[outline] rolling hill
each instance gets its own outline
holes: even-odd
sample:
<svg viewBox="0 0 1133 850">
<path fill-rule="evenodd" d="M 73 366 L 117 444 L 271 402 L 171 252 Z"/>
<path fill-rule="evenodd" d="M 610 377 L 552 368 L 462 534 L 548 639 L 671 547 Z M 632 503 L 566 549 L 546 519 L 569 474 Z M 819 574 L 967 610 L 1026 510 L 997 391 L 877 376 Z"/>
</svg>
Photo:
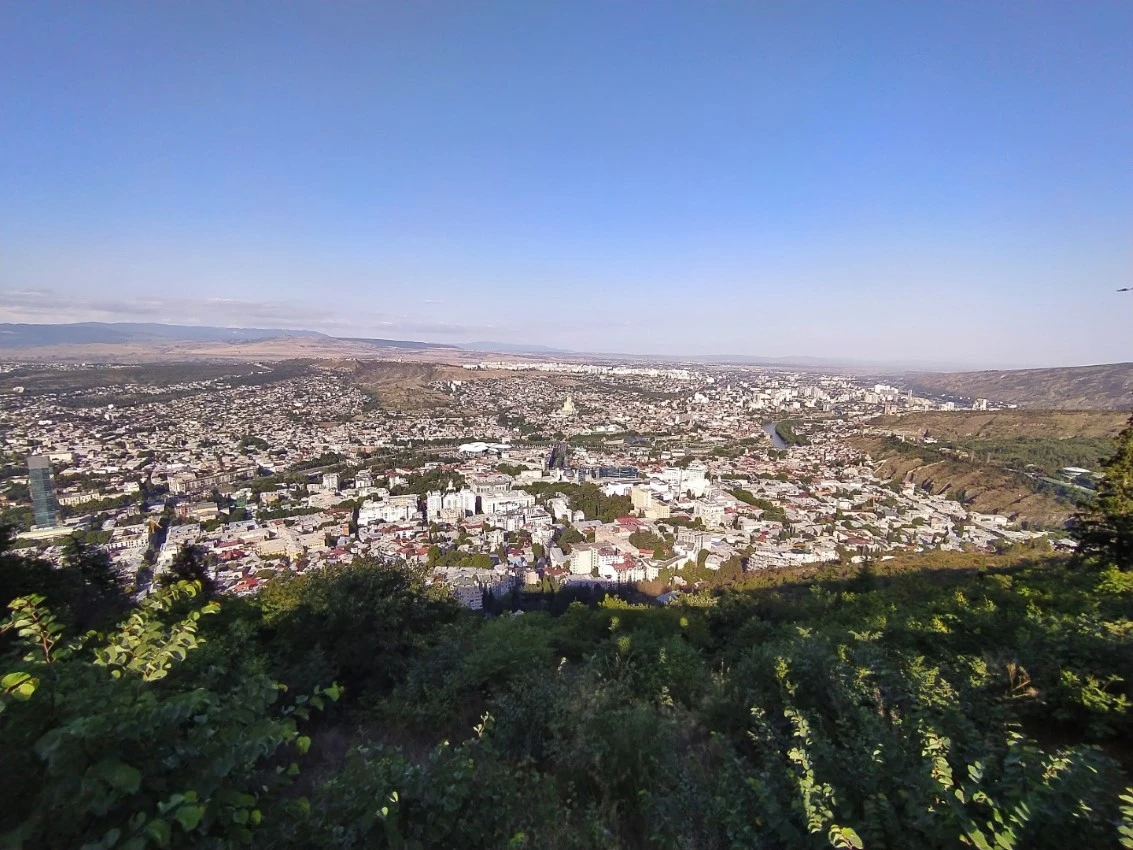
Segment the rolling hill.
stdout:
<svg viewBox="0 0 1133 850">
<path fill-rule="evenodd" d="M 877 417 L 870 421 L 871 427 L 896 435 L 917 438 L 927 436 L 938 440 L 1043 438 L 1048 439 L 1092 438 L 1113 438 L 1122 430 L 1128 419 L 1125 413 L 1114 411 L 1088 410 L 1051 410 L 1045 411 L 1007 410 L 990 412 L 970 411 L 930 411 Z"/>
<path fill-rule="evenodd" d="M 993 371 L 941 373 L 909 373 L 900 377 L 901 385 L 917 392 L 967 399 L 985 398 L 995 402 L 1017 405 L 1021 408 L 1051 410 L 1133 410 L 1133 362 L 1122 363 L 1076 367 Z"/>
<path fill-rule="evenodd" d="M 211 342 L 246 342 L 282 338 L 329 338 L 325 334 L 304 330 L 171 325 L 154 323 L 118 323 L 85 322 L 60 324 L 24 324 L 0 323 L 0 349 L 21 349 L 59 345 L 99 345 L 178 341 Z"/>
<path fill-rule="evenodd" d="M 464 352 L 452 345 L 404 340 L 368 338 L 341 338 L 314 331 L 273 328 L 241 328 L 134 323 L 110 323 L 89 322 L 64 324 L 0 324 L 0 357 L 9 361 L 29 363 L 47 362 L 139 363 L 202 360 L 247 362 L 311 358 L 318 359 L 392 357 L 408 356 L 427 359 L 436 356 L 460 357 Z"/>
<path fill-rule="evenodd" d="M 537 355 L 568 353 L 547 346 L 485 342 L 461 344 L 364 337 L 338 337 L 315 331 L 297 329 L 196 326 L 122 322 L 118 323 L 83 322 L 55 324 L 28 324 L 0 323 L 0 356 L 21 362 L 68 361 L 110 362 L 145 362 L 202 359 L 241 360 L 312 358 L 316 359 L 391 357 L 471 359 L 484 352 Z"/>
<path fill-rule="evenodd" d="M 878 437 L 864 436 L 851 439 L 851 443 L 871 457 L 875 464 L 874 473 L 880 478 L 897 482 L 908 482 L 935 494 L 949 496 L 960 501 L 971 511 L 1008 515 L 1024 526 L 1051 528 L 1064 526 L 1077 509 L 1075 505 L 1023 473 L 995 465 L 943 455 L 932 447 Z"/>
</svg>

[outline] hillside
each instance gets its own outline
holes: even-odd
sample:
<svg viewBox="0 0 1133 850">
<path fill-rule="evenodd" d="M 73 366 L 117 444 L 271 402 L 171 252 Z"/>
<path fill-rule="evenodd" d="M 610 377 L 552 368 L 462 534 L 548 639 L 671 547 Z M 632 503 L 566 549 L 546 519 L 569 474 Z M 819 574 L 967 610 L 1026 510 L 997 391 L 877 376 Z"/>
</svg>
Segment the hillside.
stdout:
<svg viewBox="0 0 1133 850">
<path fill-rule="evenodd" d="M 404 362 L 399 360 L 348 360 L 321 364 L 339 371 L 350 381 L 371 395 L 375 404 L 387 410 L 398 412 L 442 411 L 452 406 L 452 399 L 441 391 L 429 385 L 435 382 L 484 380 L 506 374 L 491 370 L 470 371 L 451 364 L 419 361 Z"/>
<path fill-rule="evenodd" d="M 43 345 L 34 347 L 0 349 L 0 361 L 20 363 L 153 363 L 199 361 L 242 363 L 300 359 L 395 358 L 425 361 L 440 359 L 474 359 L 473 355 L 450 348 L 420 348 L 382 347 L 370 341 L 352 341 L 330 337 L 279 337 L 235 342 L 210 340 L 160 340 L 105 343 Z"/>
<path fill-rule="evenodd" d="M 879 478 L 898 482 L 909 481 L 935 494 L 957 497 L 974 512 L 1008 515 L 1027 527 L 1062 527 L 1077 509 L 1073 503 L 1056 496 L 1054 491 L 1024 474 L 992 464 L 943 456 L 935 447 L 889 440 L 881 437 L 859 437 L 851 440 L 852 444 L 872 457 L 876 464 L 875 473 Z"/>
<path fill-rule="evenodd" d="M 237 361 L 304 358 L 328 359 L 341 358 L 393 357 L 420 360 L 477 360 L 487 351 L 505 358 L 518 355 L 537 356 L 568 354 L 560 349 L 537 345 L 485 342 L 459 344 L 365 337 L 337 337 L 315 331 L 293 329 L 198 326 L 120 322 L 115 323 L 87 322 L 30 324 L 0 323 L 0 355 L 6 360 L 18 362 L 125 362 L 134 363 L 202 359 Z"/>
<path fill-rule="evenodd" d="M 1133 362 L 1079 367 L 948 373 L 910 373 L 896 379 L 901 385 L 917 392 L 969 399 L 982 398 L 1030 409 L 1061 410 L 1133 410 Z"/>
<path fill-rule="evenodd" d="M 421 359 L 473 357 L 450 345 L 391 339 L 341 338 L 306 330 L 219 327 L 132 323 L 91 323 L 65 324 L 0 324 L 0 357 L 6 361 L 26 363 L 47 362 L 143 363 L 200 360 L 240 362 L 309 358 L 318 359 L 390 357 Z"/>
<path fill-rule="evenodd" d="M 93 556 L 60 570 L 4 553 L 0 537 L 0 604 L 11 603 L 13 635 L 0 649 L 1 707 L 0 833 L 12 846 L 330 850 L 421 848 L 591 850 L 915 847 L 1116 847 L 1133 822 L 1119 795 L 1129 786 L 1131 714 L 1128 574 L 1043 560 L 958 553 L 822 571 L 761 571 L 707 593 L 683 595 L 669 606 L 562 588 L 493 602 L 501 613 L 523 603 L 527 614 L 489 617 L 459 609 L 445 591 L 411 568 L 367 561 L 272 581 L 258 596 L 205 602 L 196 586 L 183 582 L 136 603 L 99 589 Z"/>
<path fill-rule="evenodd" d="M 348 379 L 369 393 L 381 408 L 392 411 L 422 411 L 451 407 L 451 398 L 429 386 L 431 382 L 452 378 L 446 367 L 432 363 L 380 361 L 357 361 L 344 366 Z"/>
<path fill-rule="evenodd" d="M 891 433 L 913 437 L 928 436 L 939 440 L 1034 438 L 1058 439 L 1079 438 L 1112 438 L 1120 432 L 1128 420 L 1128 415 L 1122 412 L 1090 410 L 1057 410 L 1051 411 L 1007 410 L 990 412 L 968 411 L 930 411 L 877 417 L 870 421 L 871 427 Z"/>
<path fill-rule="evenodd" d="M 161 341 L 197 341 L 242 342 L 281 338 L 328 338 L 322 333 L 304 330 L 173 325 L 159 323 L 101 322 L 50 324 L 0 323 L 0 349 L 23 349 L 54 345 L 131 344 Z"/>
</svg>

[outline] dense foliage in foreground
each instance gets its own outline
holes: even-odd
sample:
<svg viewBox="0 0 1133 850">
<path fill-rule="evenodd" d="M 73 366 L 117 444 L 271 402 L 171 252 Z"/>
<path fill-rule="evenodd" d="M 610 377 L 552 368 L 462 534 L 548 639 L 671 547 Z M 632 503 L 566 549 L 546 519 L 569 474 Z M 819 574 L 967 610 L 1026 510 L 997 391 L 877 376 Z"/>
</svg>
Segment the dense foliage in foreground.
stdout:
<svg viewBox="0 0 1133 850">
<path fill-rule="evenodd" d="M 1131 725 L 1133 578 L 1125 571 L 1048 562 L 994 570 L 924 570 L 891 577 L 870 574 L 731 593 L 687 607 L 634 607 L 613 598 L 595 609 L 576 605 L 559 617 L 530 613 L 487 620 L 457 610 L 407 569 L 367 563 L 279 583 L 254 600 L 204 601 L 192 583 L 175 584 L 128 613 L 120 625 L 78 636 L 67 600 L 23 596 L 12 603 L 0 718 L 1 827 L 6 845 L 30 847 L 761 847 L 1010 847 L 1117 846 L 1133 837 L 1133 798 L 1128 797 Z M 6 579 L 27 574 L 35 565 L 9 554 L 2 565 Z"/>
</svg>

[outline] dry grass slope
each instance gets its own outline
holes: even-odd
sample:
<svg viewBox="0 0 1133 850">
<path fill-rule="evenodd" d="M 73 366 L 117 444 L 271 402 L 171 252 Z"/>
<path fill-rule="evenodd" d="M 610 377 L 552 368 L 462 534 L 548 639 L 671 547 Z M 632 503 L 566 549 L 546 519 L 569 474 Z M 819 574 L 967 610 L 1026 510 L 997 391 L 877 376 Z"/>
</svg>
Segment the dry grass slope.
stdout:
<svg viewBox="0 0 1133 850">
<path fill-rule="evenodd" d="M 1045 492 L 1036 492 L 1026 476 L 994 466 L 953 459 L 941 460 L 938 454 L 925 447 L 920 452 L 916 446 L 909 446 L 904 453 L 893 453 L 882 437 L 868 437 L 855 438 L 854 444 L 872 457 L 876 464 L 875 474 L 880 478 L 898 481 L 909 481 L 936 494 L 950 494 L 963 493 L 965 505 L 971 510 L 983 513 L 1004 514 L 1027 526 L 1054 527 L 1065 525 L 1074 511 L 1072 506 Z"/>
<path fill-rule="evenodd" d="M 1037 411 L 1011 410 L 994 412 L 960 411 L 949 412 L 937 411 L 877 417 L 869 422 L 872 427 L 896 434 L 913 437 L 928 436 L 941 440 L 953 440 L 967 438 L 994 439 L 1025 438 L 1046 438 L 1050 439 L 1114 437 L 1122 430 L 1128 420 L 1127 414 L 1120 412 L 1086 410 L 1072 411 Z"/>
<path fill-rule="evenodd" d="M 452 410 L 452 399 L 443 392 L 431 386 L 433 382 L 482 380 L 509 374 L 490 370 L 470 371 L 453 364 L 415 361 L 375 360 L 346 360 L 320 364 L 342 373 L 346 379 L 372 394 L 383 409 L 393 412 L 438 412 L 459 413 Z"/>
<path fill-rule="evenodd" d="M 1082 367 L 951 373 L 914 373 L 904 377 L 904 384 L 918 391 L 972 398 L 984 398 L 1029 409 L 1058 410 L 1133 410 L 1133 362 Z"/>
</svg>

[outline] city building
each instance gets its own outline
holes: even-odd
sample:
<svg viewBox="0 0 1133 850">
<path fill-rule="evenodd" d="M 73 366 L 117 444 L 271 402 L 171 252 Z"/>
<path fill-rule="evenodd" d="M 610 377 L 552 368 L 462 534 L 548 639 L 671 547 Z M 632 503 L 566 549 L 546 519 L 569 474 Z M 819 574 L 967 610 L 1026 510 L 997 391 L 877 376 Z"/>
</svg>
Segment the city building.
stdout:
<svg viewBox="0 0 1133 850">
<path fill-rule="evenodd" d="M 580 544 L 574 546 L 570 554 L 570 572 L 575 575 L 589 575 L 598 568 L 599 562 L 598 551 L 600 547 L 594 544 Z"/>
<path fill-rule="evenodd" d="M 28 457 L 29 486 L 33 507 L 35 525 L 39 528 L 49 528 L 59 525 L 58 508 L 50 463 L 47 457 L 40 455 L 32 455 Z"/>
</svg>

